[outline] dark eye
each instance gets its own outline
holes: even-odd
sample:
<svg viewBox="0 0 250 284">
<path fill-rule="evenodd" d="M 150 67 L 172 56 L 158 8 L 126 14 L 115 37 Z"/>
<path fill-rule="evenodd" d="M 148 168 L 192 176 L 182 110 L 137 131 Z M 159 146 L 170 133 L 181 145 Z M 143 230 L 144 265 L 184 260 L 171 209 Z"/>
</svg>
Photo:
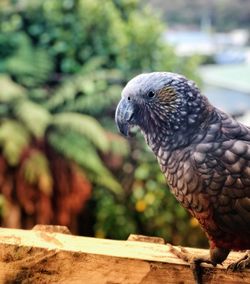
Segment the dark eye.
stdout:
<svg viewBox="0 0 250 284">
<path fill-rule="evenodd" d="M 155 93 L 153 91 L 149 91 L 147 95 L 150 99 L 151 98 L 155 96 Z"/>
</svg>

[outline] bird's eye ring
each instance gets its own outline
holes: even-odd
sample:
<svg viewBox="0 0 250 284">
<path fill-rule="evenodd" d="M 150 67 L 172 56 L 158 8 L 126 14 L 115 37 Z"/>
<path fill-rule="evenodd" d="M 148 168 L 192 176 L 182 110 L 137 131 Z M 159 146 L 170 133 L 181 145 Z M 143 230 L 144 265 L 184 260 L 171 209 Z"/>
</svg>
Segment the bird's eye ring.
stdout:
<svg viewBox="0 0 250 284">
<path fill-rule="evenodd" d="M 147 95 L 149 98 L 153 98 L 155 95 L 156 94 L 152 91 L 149 91 Z"/>
</svg>

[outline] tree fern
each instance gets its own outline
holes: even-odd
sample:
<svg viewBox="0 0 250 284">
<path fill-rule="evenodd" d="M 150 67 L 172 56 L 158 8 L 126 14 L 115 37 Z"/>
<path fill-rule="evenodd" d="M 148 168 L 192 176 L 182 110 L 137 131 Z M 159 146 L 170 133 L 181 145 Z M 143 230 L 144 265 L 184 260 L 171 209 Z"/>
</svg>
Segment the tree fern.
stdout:
<svg viewBox="0 0 250 284">
<path fill-rule="evenodd" d="M 19 119 L 36 138 L 41 138 L 44 136 L 46 128 L 47 128 L 51 120 L 51 116 L 49 112 L 43 107 L 40 105 L 28 100 L 19 100 L 14 106 L 14 112 L 15 116 Z"/>
<path fill-rule="evenodd" d="M 88 171 L 89 174 L 93 181 L 94 181 L 105 186 L 116 194 L 120 194 L 122 191 L 120 184 L 116 181 L 112 175 L 103 164 L 95 149 L 87 139 L 83 136 L 67 129 L 67 132 L 61 131 L 51 131 L 48 136 L 48 140 L 51 145 L 59 152 L 68 158 L 74 161 L 79 165 Z"/>
<path fill-rule="evenodd" d="M 28 183 L 33 185 L 37 185 L 39 189 L 43 192 L 48 195 L 52 194 L 53 185 L 53 181 L 51 173 L 49 166 L 49 162 L 46 157 L 43 153 L 37 150 L 34 150 L 29 153 L 29 157 L 25 160 L 22 166 L 23 175 L 25 179 Z"/>
<path fill-rule="evenodd" d="M 79 72 L 82 75 L 86 75 L 95 72 L 101 68 L 105 62 L 105 58 L 101 56 L 96 56 L 91 58 L 90 58 L 83 66 Z"/>
<path fill-rule="evenodd" d="M 108 89 L 101 91 L 103 92 L 96 92 L 91 95 L 83 95 L 78 97 L 74 100 L 70 100 L 66 102 L 65 103 L 61 108 L 62 111 L 71 111 L 82 112 L 87 113 L 93 115 L 99 115 L 108 108 L 113 105 L 118 99 L 120 95 L 122 89 L 121 86 L 116 85 L 112 85 L 114 86 L 110 86 Z"/>
<path fill-rule="evenodd" d="M 2 121 L 0 129 L 0 147 L 2 148 L 2 152 L 7 161 L 9 165 L 14 166 L 15 166 L 19 163 L 21 155 L 24 149 L 29 146 L 30 140 L 31 138 L 28 132 L 24 126 L 20 123 L 14 120 L 7 119 L 9 120 L 6 120 Z"/>
<path fill-rule="evenodd" d="M 109 106 L 118 100 L 122 88 L 121 85 L 122 77 L 119 71 L 112 70 L 106 71 L 103 69 L 95 70 L 88 73 L 86 70 L 90 70 L 93 66 L 90 64 L 92 66 L 84 68 L 76 75 L 72 75 L 66 79 L 64 81 L 53 93 L 53 95 L 49 100 L 44 103 L 46 107 L 53 112 L 68 111 L 86 112 L 94 115 L 99 113 L 108 106 Z"/>
<path fill-rule="evenodd" d="M 96 120 L 92 117 L 86 115 L 75 113 L 65 113 L 67 112 L 59 114 L 54 115 L 53 119 L 51 124 L 62 130 L 67 130 L 75 131 L 79 133 L 89 140 L 99 149 L 104 152 L 107 152 L 109 149 L 109 142 L 106 135 L 104 130 L 98 122 L 97 120 Z"/>
<path fill-rule="evenodd" d="M 16 52 L 4 62 L 4 67 L 5 71 L 15 76 L 20 83 L 28 87 L 34 87 L 46 81 L 53 68 L 53 64 L 49 57 L 47 52 L 45 50 L 33 47 L 29 38 L 25 34 L 21 33 L 16 35 L 17 39 L 17 42 L 19 45 Z"/>
<path fill-rule="evenodd" d="M 7 75 L 0 75 L 0 87 L 1 85 L 0 94 L 0 103 L 8 103 L 12 101 L 17 99 L 24 98 L 26 94 L 26 90 L 18 84 L 11 80 L 9 76 Z"/>
</svg>

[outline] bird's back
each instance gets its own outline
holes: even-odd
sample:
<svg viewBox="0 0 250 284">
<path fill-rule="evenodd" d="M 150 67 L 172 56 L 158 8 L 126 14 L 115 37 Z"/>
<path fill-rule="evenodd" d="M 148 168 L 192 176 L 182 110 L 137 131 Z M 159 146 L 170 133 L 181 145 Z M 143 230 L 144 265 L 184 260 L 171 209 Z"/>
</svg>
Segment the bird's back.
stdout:
<svg viewBox="0 0 250 284">
<path fill-rule="evenodd" d="M 207 233 L 211 241 L 218 246 L 233 249 L 246 249 L 250 248 L 250 129 L 234 120 L 234 119 L 220 111 L 215 109 L 206 123 L 200 127 L 200 129 L 190 145 L 182 149 L 177 149 L 164 157 L 158 157 L 159 161 L 169 183 L 172 191 L 176 197 L 199 221 L 203 228 Z"/>
</svg>

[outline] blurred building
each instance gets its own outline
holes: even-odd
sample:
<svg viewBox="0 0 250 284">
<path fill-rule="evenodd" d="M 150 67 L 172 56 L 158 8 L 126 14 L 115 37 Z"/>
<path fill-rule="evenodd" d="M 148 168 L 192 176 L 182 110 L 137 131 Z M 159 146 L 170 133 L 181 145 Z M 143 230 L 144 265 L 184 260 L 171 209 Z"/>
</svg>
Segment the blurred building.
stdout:
<svg viewBox="0 0 250 284">
<path fill-rule="evenodd" d="M 249 31 L 242 29 L 236 29 L 226 33 L 212 32 L 211 24 L 201 25 L 200 30 L 187 30 L 183 26 L 176 29 L 169 29 L 164 35 L 166 42 L 174 47 L 176 52 L 180 56 L 185 56 L 200 55 L 208 59 L 215 64 L 204 65 L 200 68 L 199 73 L 203 82 L 203 92 L 209 99 L 212 104 L 236 117 L 245 123 L 250 125 L 250 81 L 249 77 L 250 71 L 250 47 L 248 46 L 249 40 Z"/>
<path fill-rule="evenodd" d="M 224 111 L 228 112 L 236 117 L 240 120 L 244 121 L 245 124 L 250 124 L 250 117 L 249 113 L 250 107 L 250 82 L 249 78 L 250 70 L 250 64 L 245 63 L 243 64 L 236 64 L 218 65 L 218 64 L 202 66 L 199 71 L 201 77 L 203 82 L 203 91 L 210 101 L 213 104 Z M 247 120 L 246 115 L 248 118 Z"/>
<path fill-rule="evenodd" d="M 170 29 L 164 33 L 164 38 L 168 44 L 172 45 L 175 49 L 177 54 L 181 56 L 188 56 L 196 54 L 201 55 L 210 56 L 214 56 L 214 60 L 218 63 L 237 63 L 244 62 L 249 60 L 249 49 L 246 48 L 247 43 L 249 38 L 249 34 L 247 30 L 240 29 L 234 30 L 228 33 L 217 33 L 209 32 L 209 30 L 172 30 Z"/>
</svg>

